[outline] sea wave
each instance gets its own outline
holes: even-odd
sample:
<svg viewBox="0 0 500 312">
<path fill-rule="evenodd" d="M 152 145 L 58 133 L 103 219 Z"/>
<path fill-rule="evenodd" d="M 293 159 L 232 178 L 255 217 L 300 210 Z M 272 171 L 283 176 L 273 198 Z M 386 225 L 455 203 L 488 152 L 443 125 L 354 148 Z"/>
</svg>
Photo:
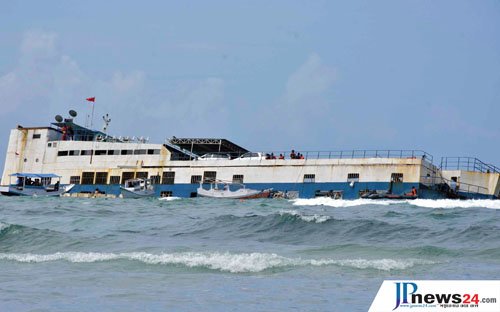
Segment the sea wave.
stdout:
<svg viewBox="0 0 500 312">
<path fill-rule="evenodd" d="M 292 200 L 293 205 L 302 206 L 328 206 L 341 208 L 342 207 L 352 207 L 366 205 L 378 205 L 383 206 L 407 204 L 420 207 L 429 208 L 481 208 L 500 209 L 500 200 L 490 200 L 486 199 L 482 200 L 465 200 L 443 199 L 434 200 L 432 199 L 398 200 L 375 200 L 367 199 L 345 200 L 340 200 L 324 197 L 319 198 L 305 199 L 298 199 Z"/>
<path fill-rule="evenodd" d="M 36 263 L 58 261 L 67 261 L 73 263 L 89 263 L 122 260 L 137 261 L 152 265 L 180 265 L 191 268 L 205 268 L 222 272 L 239 273 L 256 273 L 271 269 L 301 266 L 326 266 L 333 265 L 358 269 L 370 269 L 386 271 L 407 269 L 419 265 L 430 265 L 438 262 L 419 259 L 307 259 L 283 257 L 273 253 L 242 253 L 238 254 L 213 252 L 193 252 L 153 254 L 142 252 L 120 253 L 68 252 L 58 252 L 53 254 L 11 253 L 0 253 L 0 260 L 5 260 L 26 263 Z"/>
<path fill-rule="evenodd" d="M 297 217 L 302 220 L 308 222 L 319 223 L 323 223 L 333 218 L 330 216 L 314 214 L 315 215 L 306 215 L 296 210 L 280 210 L 279 212 L 280 216 L 290 215 L 292 216 Z"/>
<path fill-rule="evenodd" d="M 5 230 L 7 230 L 10 226 L 11 225 L 6 223 L 0 222 L 0 233 L 4 231 Z"/>
<path fill-rule="evenodd" d="M 293 205 L 302 206 L 316 206 L 321 205 L 335 207 L 350 207 L 366 205 L 377 205 L 388 206 L 388 205 L 400 203 L 406 201 L 401 201 L 375 200 L 367 199 L 345 200 L 334 199 L 327 197 L 318 197 L 320 198 L 302 199 L 297 199 L 291 200 L 293 203 Z"/>
<path fill-rule="evenodd" d="M 408 204 L 421 207 L 430 208 L 481 208 L 500 209 L 500 200 L 465 200 L 443 199 L 436 200 L 424 199 L 417 199 L 413 200 L 407 200 Z"/>
<path fill-rule="evenodd" d="M 179 200 L 182 198 L 178 197 L 174 197 L 170 196 L 172 197 L 162 197 L 158 198 L 158 200 L 163 201 L 168 201 Z"/>
</svg>

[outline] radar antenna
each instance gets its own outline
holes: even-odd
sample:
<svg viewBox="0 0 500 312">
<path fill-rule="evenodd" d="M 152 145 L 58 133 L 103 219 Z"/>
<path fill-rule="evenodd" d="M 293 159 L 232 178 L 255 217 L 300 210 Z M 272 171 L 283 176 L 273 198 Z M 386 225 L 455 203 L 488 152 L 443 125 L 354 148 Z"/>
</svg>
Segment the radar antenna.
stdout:
<svg viewBox="0 0 500 312">
<path fill-rule="evenodd" d="M 104 120 L 103 133 L 106 133 L 108 127 L 110 122 L 111 122 L 111 118 L 109 118 L 109 114 L 104 115 L 106 116 L 102 116 L 103 122 Z"/>
</svg>

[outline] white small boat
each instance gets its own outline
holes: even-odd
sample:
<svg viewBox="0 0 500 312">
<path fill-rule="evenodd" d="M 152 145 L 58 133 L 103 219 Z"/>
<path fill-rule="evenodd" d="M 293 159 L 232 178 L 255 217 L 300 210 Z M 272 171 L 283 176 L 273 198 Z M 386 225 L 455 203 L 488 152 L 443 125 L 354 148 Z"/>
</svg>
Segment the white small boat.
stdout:
<svg viewBox="0 0 500 312">
<path fill-rule="evenodd" d="M 16 179 L 16 183 L 12 183 L 8 186 L 1 187 L 0 192 L 2 195 L 11 196 L 59 196 L 71 190 L 75 184 L 71 184 L 63 186 L 60 185 L 60 176 L 54 174 L 38 173 L 15 173 L 10 175 L 11 181 L 14 176 Z M 53 185 L 52 183 L 52 179 L 58 179 Z"/>
<path fill-rule="evenodd" d="M 202 182 L 197 190 L 197 195 L 203 197 L 217 198 L 238 199 L 267 198 L 270 197 L 271 190 L 257 190 L 246 188 L 245 185 L 237 183 L 232 183 L 216 180 L 209 184 L 210 185 L 210 189 L 204 189 Z M 219 187 L 220 184 L 223 187 Z"/>
<path fill-rule="evenodd" d="M 122 198 L 135 198 L 154 197 L 155 193 L 154 187 L 150 179 L 135 178 L 135 179 L 126 180 L 123 186 L 120 186 L 121 194 Z"/>
</svg>

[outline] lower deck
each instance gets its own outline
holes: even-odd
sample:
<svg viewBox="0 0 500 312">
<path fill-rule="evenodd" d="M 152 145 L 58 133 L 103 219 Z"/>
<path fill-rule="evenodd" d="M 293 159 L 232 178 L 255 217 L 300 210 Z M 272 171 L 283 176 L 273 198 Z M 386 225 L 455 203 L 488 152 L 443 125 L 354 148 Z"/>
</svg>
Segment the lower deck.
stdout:
<svg viewBox="0 0 500 312">
<path fill-rule="evenodd" d="M 356 183 L 353 185 L 350 183 L 245 183 L 245 187 L 258 190 L 270 189 L 284 193 L 293 193 L 302 198 L 312 198 L 320 196 L 329 196 L 336 194 L 335 198 L 340 198 L 350 200 L 358 199 L 366 190 L 386 191 L 391 188 L 390 183 L 380 182 L 368 182 L 364 183 Z M 437 199 L 450 198 L 446 191 L 428 187 L 419 183 L 394 183 L 392 186 L 392 194 L 402 195 L 411 191 L 412 187 L 416 187 L 418 198 L 429 199 Z M 155 197 L 179 197 L 184 198 L 197 197 L 197 190 L 200 184 L 155 184 Z M 120 184 L 94 184 L 92 185 L 75 185 L 70 193 L 94 193 L 97 189 L 99 193 L 118 195 L 120 194 Z M 493 197 L 482 194 L 470 193 L 462 193 L 456 198 L 473 199 L 492 199 Z M 208 187 L 207 183 L 204 187 Z"/>
</svg>

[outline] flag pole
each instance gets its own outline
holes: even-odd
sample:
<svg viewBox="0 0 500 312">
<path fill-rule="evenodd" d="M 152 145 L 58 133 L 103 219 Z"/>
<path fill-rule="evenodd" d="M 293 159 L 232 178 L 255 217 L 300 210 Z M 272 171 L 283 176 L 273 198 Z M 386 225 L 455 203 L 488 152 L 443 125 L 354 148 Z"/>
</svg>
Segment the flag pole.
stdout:
<svg viewBox="0 0 500 312">
<path fill-rule="evenodd" d="M 87 101 L 92 102 L 92 111 L 90 123 L 90 128 L 93 128 L 93 123 L 94 111 L 95 97 L 89 97 L 91 98 L 86 98 Z"/>
<path fill-rule="evenodd" d="M 93 128 L 93 124 L 94 110 L 94 100 L 92 103 L 92 113 L 90 126 L 91 130 Z"/>
</svg>

